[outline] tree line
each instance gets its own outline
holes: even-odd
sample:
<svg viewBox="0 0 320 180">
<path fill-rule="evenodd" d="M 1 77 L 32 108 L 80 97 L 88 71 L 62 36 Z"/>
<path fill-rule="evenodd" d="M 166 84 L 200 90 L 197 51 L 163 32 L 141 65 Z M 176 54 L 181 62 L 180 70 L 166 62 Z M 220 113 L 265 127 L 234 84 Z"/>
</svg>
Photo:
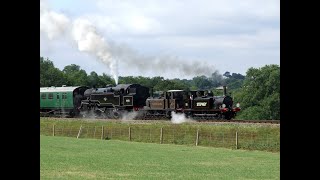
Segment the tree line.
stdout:
<svg viewBox="0 0 320 180">
<path fill-rule="evenodd" d="M 171 89 L 194 90 L 203 89 L 212 91 L 216 94 L 223 93 L 215 88 L 225 85 L 228 87 L 228 91 L 234 99 L 235 103 L 240 102 L 242 110 L 237 117 L 239 119 L 280 119 L 280 65 L 267 65 L 261 68 L 249 68 L 245 76 L 241 74 L 226 72 L 222 75 L 217 71 L 215 71 L 209 76 L 197 76 L 191 79 L 181 79 L 177 78 L 173 79 L 166 79 L 160 76 L 153 77 L 133 76 L 119 76 L 119 84 L 128 84 L 135 83 L 143 85 L 153 89 L 153 91 L 166 91 Z M 88 74 L 79 65 L 73 64 L 65 66 L 62 70 L 56 68 L 51 60 L 40 56 L 40 87 L 47 87 L 54 86 L 58 87 L 63 85 L 70 86 L 104 87 L 108 85 L 115 85 L 114 79 L 110 76 L 104 73 L 100 75 L 93 71 Z"/>
</svg>

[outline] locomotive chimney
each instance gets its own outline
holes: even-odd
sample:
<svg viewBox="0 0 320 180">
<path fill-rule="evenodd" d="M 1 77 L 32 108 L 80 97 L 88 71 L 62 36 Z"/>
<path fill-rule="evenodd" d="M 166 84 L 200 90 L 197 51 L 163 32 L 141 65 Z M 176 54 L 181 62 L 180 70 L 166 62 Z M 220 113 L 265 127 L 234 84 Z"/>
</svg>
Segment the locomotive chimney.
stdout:
<svg viewBox="0 0 320 180">
<path fill-rule="evenodd" d="M 223 86 L 223 95 L 226 96 L 227 94 L 226 88 L 227 90 L 226 86 Z"/>
</svg>

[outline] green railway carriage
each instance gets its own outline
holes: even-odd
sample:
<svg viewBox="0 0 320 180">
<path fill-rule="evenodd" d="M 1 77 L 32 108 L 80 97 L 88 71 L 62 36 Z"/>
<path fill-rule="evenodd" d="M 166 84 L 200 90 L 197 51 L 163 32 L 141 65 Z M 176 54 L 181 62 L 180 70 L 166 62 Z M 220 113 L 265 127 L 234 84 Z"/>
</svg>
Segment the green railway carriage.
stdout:
<svg viewBox="0 0 320 180">
<path fill-rule="evenodd" d="M 69 87 L 64 86 L 60 87 L 40 87 L 40 114 L 67 114 L 73 116 L 80 112 L 76 108 L 79 107 L 84 96 L 84 91 L 89 88 L 88 87 L 82 86 L 73 86 Z"/>
</svg>

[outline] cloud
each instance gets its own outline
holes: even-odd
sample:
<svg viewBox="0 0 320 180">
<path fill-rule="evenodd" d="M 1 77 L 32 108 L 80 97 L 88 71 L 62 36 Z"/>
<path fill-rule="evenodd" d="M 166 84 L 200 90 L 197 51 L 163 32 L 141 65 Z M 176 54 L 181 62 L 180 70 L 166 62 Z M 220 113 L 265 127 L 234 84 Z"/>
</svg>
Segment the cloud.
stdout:
<svg viewBox="0 0 320 180">
<path fill-rule="evenodd" d="M 225 49 L 229 50 L 240 49 L 252 49 L 260 47 L 264 47 L 268 45 L 274 45 L 278 47 L 280 40 L 280 31 L 277 29 L 262 29 L 255 33 L 245 34 L 232 34 L 226 35 L 224 34 L 220 35 L 196 36 L 198 35 L 190 36 L 171 36 L 163 37 L 156 39 L 159 43 L 166 44 L 171 44 L 175 46 L 181 46 L 181 48 L 192 49 L 190 48 L 211 49 Z"/>
<path fill-rule="evenodd" d="M 255 0 L 227 0 L 223 1 L 217 0 L 165 0 L 161 1 L 155 0 L 105 0 L 85 1 L 69 0 L 68 5 L 58 4 L 59 1 L 52 0 L 51 3 L 58 7 L 55 11 L 59 12 L 63 6 L 64 11 L 71 11 L 69 17 L 71 21 L 78 18 L 87 19 L 97 27 L 96 31 L 104 37 L 109 42 L 113 42 L 117 45 L 130 48 L 134 53 L 143 56 L 155 56 L 162 54 L 165 56 L 174 57 L 188 61 L 195 59 L 215 67 L 222 72 L 227 70 L 241 73 L 245 73 L 246 69 L 252 66 L 274 63 L 280 63 L 279 47 L 280 45 L 280 4 L 279 0 L 271 0 L 267 1 Z M 120 66 L 119 72 L 122 77 L 128 74 L 133 74 L 144 75 L 144 73 L 137 70 L 131 69 L 122 70 Z M 50 26 L 45 28 L 54 30 L 50 37 L 56 36 L 65 30 Z M 68 22 L 62 17 L 55 17 L 64 24 Z M 54 50 L 50 50 L 52 54 L 61 52 L 58 47 Z M 69 53 L 75 52 L 76 48 L 72 47 Z M 81 13 L 75 13 L 77 9 L 81 9 Z M 41 41 L 41 46 L 48 46 Z M 86 8 L 90 3 L 90 8 Z M 58 56 L 62 58 L 63 54 Z"/>
<path fill-rule="evenodd" d="M 161 27 L 160 23 L 156 21 L 156 20 L 149 17 L 144 16 L 140 14 L 136 14 L 128 16 L 122 16 L 116 17 L 107 15 L 93 14 L 87 14 L 82 16 L 82 18 L 88 19 L 100 29 L 103 30 L 103 31 L 106 36 L 115 35 L 124 35 L 128 36 L 151 35 L 155 35 L 161 32 Z"/>
<path fill-rule="evenodd" d="M 61 36 L 66 30 L 67 27 L 70 22 L 69 17 L 68 19 L 65 15 L 52 11 L 48 8 L 45 0 L 41 0 L 40 3 L 40 31 L 45 32 L 47 35 L 49 39 L 53 39 L 53 38 Z"/>
</svg>

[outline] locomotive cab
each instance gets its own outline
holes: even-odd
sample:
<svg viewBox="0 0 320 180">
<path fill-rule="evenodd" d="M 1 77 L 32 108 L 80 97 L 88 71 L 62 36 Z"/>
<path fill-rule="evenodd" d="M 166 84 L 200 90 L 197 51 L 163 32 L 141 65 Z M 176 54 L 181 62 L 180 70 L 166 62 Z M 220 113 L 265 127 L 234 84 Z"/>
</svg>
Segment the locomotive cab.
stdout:
<svg viewBox="0 0 320 180">
<path fill-rule="evenodd" d="M 175 109 L 179 110 L 181 109 L 188 108 L 189 104 L 188 103 L 188 93 L 186 91 L 180 90 L 170 90 L 166 92 L 166 99 L 168 99 L 168 107 L 170 107 L 170 109 Z"/>
</svg>

